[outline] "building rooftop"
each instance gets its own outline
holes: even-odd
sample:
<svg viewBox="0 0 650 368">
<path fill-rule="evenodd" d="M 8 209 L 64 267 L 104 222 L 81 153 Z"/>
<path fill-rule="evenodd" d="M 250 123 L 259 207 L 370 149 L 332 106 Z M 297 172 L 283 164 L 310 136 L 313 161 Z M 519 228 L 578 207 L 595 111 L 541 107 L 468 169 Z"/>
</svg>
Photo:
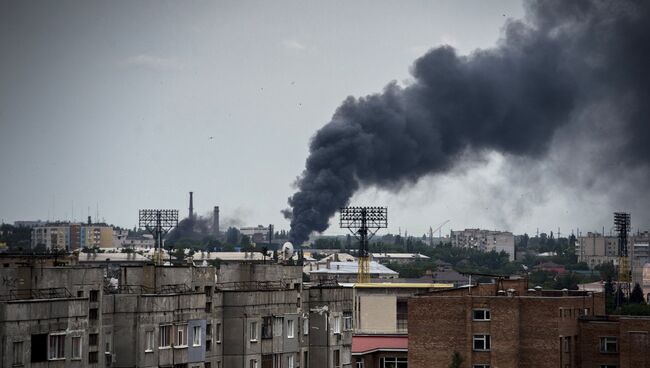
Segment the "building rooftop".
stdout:
<svg viewBox="0 0 650 368">
<path fill-rule="evenodd" d="M 428 259 L 431 257 L 417 253 L 371 253 L 372 257 L 378 259 L 383 259 L 383 260 L 392 258 L 397 259 Z"/>
<path fill-rule="evenodd" d="M 355 335 L 352 340 L 352 355 L 357 355 L 370 353 L 380 351 L 402 351 L 406 352 L 408 349 L 408 335 Z"/>
<path fill-rule="evenodd" d="M 138 262 L 145 263 L 150 262 L 150 259 L 141 255 L 137 253 L 83 253 L 79 253 L 78 263 L 119 262 Z"/>
<path fill-rule="evenodd" d="M 313 265 L 308 265 L 303 268 L 304 272 L 308 274 L 312 273 L 323 274 L 358 274 L 358 262 L 329 262 L 329 264 L 321 264 L 318 269 Z M 375 261 L 369 261 L 369 273 L 371 274 L 398 275 L 398 273 Z"/>
</svg>

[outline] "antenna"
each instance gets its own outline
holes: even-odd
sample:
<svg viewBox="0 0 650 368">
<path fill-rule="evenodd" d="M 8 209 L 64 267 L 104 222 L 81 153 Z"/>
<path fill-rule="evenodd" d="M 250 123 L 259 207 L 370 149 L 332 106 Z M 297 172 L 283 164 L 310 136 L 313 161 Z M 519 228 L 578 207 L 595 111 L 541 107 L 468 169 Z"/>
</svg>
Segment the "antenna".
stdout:
<svg viewBox="0 0 650 368">
<path fill-rule="evenodd" d="M 340 209 L 340 227 L 349 229 L 352 234 L 359 240 L 358 268 L 357 283 L 370 283 L 368 242 L 376 233 L 381 228 L 387 228 L 387 207 L 345 207 Z"/>
</svg>

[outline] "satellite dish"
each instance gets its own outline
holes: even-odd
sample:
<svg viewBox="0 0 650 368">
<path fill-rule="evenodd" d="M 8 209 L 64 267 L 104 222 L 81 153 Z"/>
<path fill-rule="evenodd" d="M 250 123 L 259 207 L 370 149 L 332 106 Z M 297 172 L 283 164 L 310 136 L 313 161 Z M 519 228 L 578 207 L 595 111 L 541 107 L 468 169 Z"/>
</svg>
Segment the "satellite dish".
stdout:
<svg viewBox="0 0 650 368">
<path fill-rule="evenodd" d="M 285 259 L 288 259 L 292 257 L 294 252 L 294 248 L 291 242 L 285 242 L 282 246 L 281 251 L 284 256 Z"/>
</svg>

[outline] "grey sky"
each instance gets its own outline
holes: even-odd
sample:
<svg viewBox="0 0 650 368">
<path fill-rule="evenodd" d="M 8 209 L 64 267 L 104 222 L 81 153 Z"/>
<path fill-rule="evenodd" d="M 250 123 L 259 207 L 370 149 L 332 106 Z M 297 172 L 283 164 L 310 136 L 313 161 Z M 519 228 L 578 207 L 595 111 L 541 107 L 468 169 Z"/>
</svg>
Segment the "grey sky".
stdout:
<svg viewBox="0 0 650 368">
<path fill-rule="evenodd" d="M 519 1 L 451 1 L 395 2 L 360 1 L 186 2 L 102 2 L 82 1 L 42 2 L 5 1 L 0 4 L 0 163 L 3 189 L 0 193 L 0 219 L 9 222 L 22 219 L 69 219 L 73 214 L 78 221 L 98 211 L 107 222 L 130 227 L 136 225 L 138 208 L 177 208 L 187 213 L 187 191 L 194 190 L 196 211 L 203 214 L 219 204 L 223 217 L 240 217 L 249 225 L 273 223 L 281 229 L 289 226 L 280 213 L 294 189 L 291 184 L 304 168 L 309 139 L 347 95 L 359 96 L 380 91 L 390 80 L 407 81 L 412 62 L 430 47 L 449 43 L 465 53 L 495 45 L 506 17 L 521 18 L 524 12 Z M 551 188 L 542 194 L 524 185 L 512 185 L 499 174 L 509 166 L 496 154 L 488 163 L 448 177 L 426 179 L 397 195 L 371 189 L 359 194 L 354 202 L 389 206 L 391 231 L 408 228 L 409 233 L 421 234 L 431 226 L 450 218 L 450 227 L 504 227 L 518 232 L 573 227 L 594 230 L 611 224 L 611 205 L 597 200 L 598 193 L 576 195 L 571 188 Z M 534 210 L 524 211 L 516 200 L 501 201 L 504 196 L 537 200 Z"/>
</svg>

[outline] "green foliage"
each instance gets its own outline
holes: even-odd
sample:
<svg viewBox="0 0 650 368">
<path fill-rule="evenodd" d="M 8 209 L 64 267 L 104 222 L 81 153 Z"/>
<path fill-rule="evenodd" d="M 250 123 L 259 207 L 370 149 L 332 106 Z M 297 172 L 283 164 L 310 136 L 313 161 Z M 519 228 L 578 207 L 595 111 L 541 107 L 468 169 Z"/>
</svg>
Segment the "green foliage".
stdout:
<svg viewBox="0 0 650 368">
<path fill-rule="evenodd" d="M 621 310 L 614 314 L 638 316 L 650 316 L 650 305 L 646 304 L 629 304 L 621 306 Z"/>
<path fill-rule="evenodd" d="M 609 279 L 613 279 L 616 278 L 617 274 L 617 267 L 610 261 L 611 262 L 606 262 L 598 265 L 594 267 L 594 269 L 600 272 L 601 279 L 605 280 Z"/>
<path fill-rule="evenodd" d="M 242 235 L 241 238 L 240 243 L 241 247 L 245 248 L 246 247 L 250 247 L 251 245 L 251 238 L 247 235 Z"/>
<path fill-rule="evenodd" d="M 638 283 L 636 283 L 630 295 L 630 303 L 635 304 L 645 304 L 645 300 L 644 296 L 643 291 Z"/>
<path fill-rule="evenodd" d="M 239 244 L 240 232 L 237 228 L 233 227 L 229 227 L 226 232 L 226 242 L 229 244 Z"/>
<path fill-rule="evenodd" d="M 313 243 L 312 247 L 315 249 L 342 249 L 342 244 L 337 237 L 321 237 L 317 239 Z"/>
<path fill-rule="evenodd" d="M 610 278 L 609 276 L 606 280 L 604 287 L 606 306 L 606 314 L 610 314 L 614 311 L 615 307 L 614 288 L 612 280 L 611 276 Z"/>
<path fill-rule="evenodd" d="M 455 351 L 454 351 L 452 355 L 452 359 L 451 363 L 447 366 L 450 368 L 460 368 L 464 359 L 462 357 L 459 352 Z"/>
<path fill-rule="evenodd" d="M 10 251 L 17 252 L 22 252 L 29 251 L 31 246 L 31 228 L 22 226 L 18 227 L 8 224 L 2 224 L 0 227 L 0 243 L 6 243 Z"/>
</svg>

